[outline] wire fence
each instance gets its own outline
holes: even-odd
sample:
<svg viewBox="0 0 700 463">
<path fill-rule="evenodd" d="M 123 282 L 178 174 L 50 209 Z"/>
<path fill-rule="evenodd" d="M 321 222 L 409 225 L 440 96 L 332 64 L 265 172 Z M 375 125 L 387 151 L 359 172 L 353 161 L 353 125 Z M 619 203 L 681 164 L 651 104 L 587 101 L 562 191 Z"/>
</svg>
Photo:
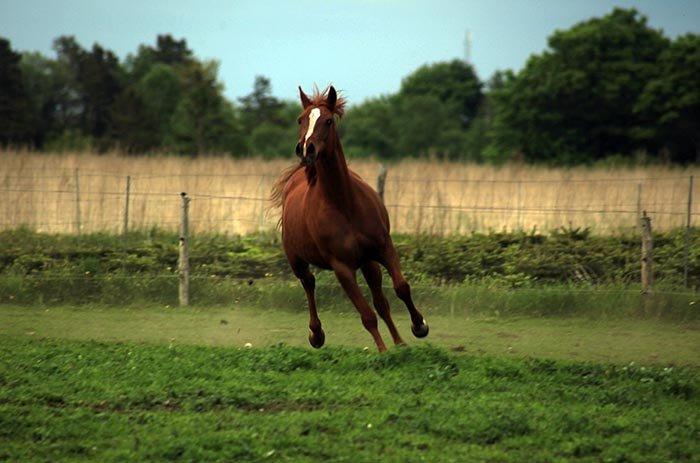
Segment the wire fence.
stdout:
<svg viewBox="0 0 700 463">
<path fill-rule="evenodd" d="M 512 179 L 424 178 L 395 175 L 389 170 L 384 187 L 384 201 L 389 212 L 394 232 L 440 234 L 520 230 L 547 232 L 562 227 L 590 228 L 599 234 L 635 230 L 643 210 L 653 219 L 655 231 L 691 226 L 700 213 L 700 200 L 691 176 L 571 178 L 567 179 Z M 0 228 L 9 229 L 23 226 L 49 233 L 122 232 L 156 227 L 176 231 L 180 222 L 180 193 L 187 191 L 190 201 L 190 232 L 245 233 L 273 229 L 279 219 L 279 211 L 270 209 L 269 192 L 277 176 L 273 173 L 125 174 L 121 172 L 82 170 L 52 172 L 23 170 L 22 175 L 0 174 Z M 365 177 L 373 185 L 374 179 Z"/>
</svg>

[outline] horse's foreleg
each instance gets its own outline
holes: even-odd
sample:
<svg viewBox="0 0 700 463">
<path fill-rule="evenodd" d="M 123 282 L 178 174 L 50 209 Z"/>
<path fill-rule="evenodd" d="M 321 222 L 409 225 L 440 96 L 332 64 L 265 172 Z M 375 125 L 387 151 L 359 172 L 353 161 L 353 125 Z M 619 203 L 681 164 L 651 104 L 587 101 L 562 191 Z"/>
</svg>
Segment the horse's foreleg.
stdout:
<svg viewBox="0 0 700 463">
<path fill-rule="evenodd" d="M 376 262 L 370 262 L 361 268 L 364 277 L 367 282 L 372 294 L 373 304 L 377 312 L 384 321 L 388 328 L 395 344 L 405 344 L 400 336 L 391 316 L 389 303 L 383 293 L 381 285 L 382 281 L 381 269 Z"/>
<path fill-rule="evenodd" d="M 307 298 L 309 310 L 309 327 L 310 331 L 309 336 L 309 342 L 313 348 L 319 348 L 323 346 L 325 341 L 325 334 L 322 328 L 322 325 L 317 312 L 315 296 L 315 278 L 309 269 L 309 265 L 305 262 L 299 262 L 295 263 L 292 267 L 295 274 L 300 280 L 305 291 Z"/>
<path fill-rule="evenodd" d="M 363 325 L 370 333 L 373 337 L 379 351 L 382 352 L 387 349 L 378 330 L 376 315 L 363 296 L 361 291 L 357 283 L 355 271 L 346 265 L 341 263 L 335 263 L 332 266 L 338 280 L 346 293 L 360 314 Z"/>
<path fill-rule="evenodd" d="M 414 335 L 419 338 L 427 336 L 429 331 L 429 327 L 424 318 L 415 306 L 412 300 L 410 286 L 402 274 L 398 255 L 390 239 L 389 238 L 383 257 L 382 263 L 386 268 L 392 280 L 394 289 L 398 298 L 402 300 L 408 309 L 412 322 L 412 331 Z"/>
</svg>

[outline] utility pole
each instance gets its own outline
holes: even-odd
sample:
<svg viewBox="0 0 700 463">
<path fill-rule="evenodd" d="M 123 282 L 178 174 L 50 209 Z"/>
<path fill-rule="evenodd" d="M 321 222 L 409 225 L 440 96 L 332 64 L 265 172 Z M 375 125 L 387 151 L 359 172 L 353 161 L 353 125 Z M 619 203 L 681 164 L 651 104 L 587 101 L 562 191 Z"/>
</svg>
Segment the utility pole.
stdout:
<svg viewBox="0 0 700 463">
<path fill-rule="evenodd" d="M 472 34 L 470 30 L 467 30 L 465 35 L 464 48 L 464 60 L 466 63 L 471 64 L 472 54 Z"/>
</svg>

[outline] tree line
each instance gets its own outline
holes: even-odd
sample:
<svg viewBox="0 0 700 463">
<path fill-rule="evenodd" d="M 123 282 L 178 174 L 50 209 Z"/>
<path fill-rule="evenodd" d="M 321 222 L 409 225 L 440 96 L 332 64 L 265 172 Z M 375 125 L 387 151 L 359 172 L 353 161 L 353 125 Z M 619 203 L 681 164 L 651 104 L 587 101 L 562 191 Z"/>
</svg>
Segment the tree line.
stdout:
<svg viewBox="0 0 700 463">
<path fill-rule="evenodd" d="M 425 64 L 403 79 L 399 91 L 351 106 L 340 126 L 346 151 L 352 156 L 374 156 L 384 159 L 424 156 L 498 163 L 510 160 L 564 164 L 588 163 L 611 158 L 626 161 L 696 162 L 700 160 L 700 35 L 690 33 L 672 40 L 647 24 L 647 19 L 633 9 L 615 9 L 609 15 L 584 21 L 568 29 L 555 31 L 548 39 L 548 49 L 532 55 L 520 71 L 501 71 L 482 82 L 471 65 L 461 60 Z M 144 45 L 121 61 L 113 52 L 97 44 L 86 50 L 73 37 L 61 36 L 54 41 L 55 58 L 32 52 L 16 53 L 8 40 L 0 38 L 0 145 L 26 145 L 45 151 L 90 149 L 100 151 L 117 149 L 132 153 L 166 152 L 191 155 L 225 152 L 236 156 L 290 157 L 297 137 L 298 102 L 274 98 L 269 78 L 258 76 L 250 93 L 234 102 L 225 98 L 216 62 L 197 59 L 185 40 L 159 34 L 154 45 Z"/>
</svg>

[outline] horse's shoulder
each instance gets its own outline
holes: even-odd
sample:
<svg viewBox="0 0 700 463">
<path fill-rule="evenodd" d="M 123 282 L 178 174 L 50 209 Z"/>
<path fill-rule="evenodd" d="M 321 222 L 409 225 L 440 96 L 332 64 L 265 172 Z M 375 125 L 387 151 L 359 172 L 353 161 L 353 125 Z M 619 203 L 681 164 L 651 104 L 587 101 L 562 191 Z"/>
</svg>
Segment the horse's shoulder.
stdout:
<svg viewBox="0 0 700 463">
<path fill-rule="evenodd" d="M 285 185 L 284 190 L 285 196 L 291 191 L 301 185 L 305 184 L 305 173 L 303 169 L 299 169 L 292 174 Z"/>
</svg>

